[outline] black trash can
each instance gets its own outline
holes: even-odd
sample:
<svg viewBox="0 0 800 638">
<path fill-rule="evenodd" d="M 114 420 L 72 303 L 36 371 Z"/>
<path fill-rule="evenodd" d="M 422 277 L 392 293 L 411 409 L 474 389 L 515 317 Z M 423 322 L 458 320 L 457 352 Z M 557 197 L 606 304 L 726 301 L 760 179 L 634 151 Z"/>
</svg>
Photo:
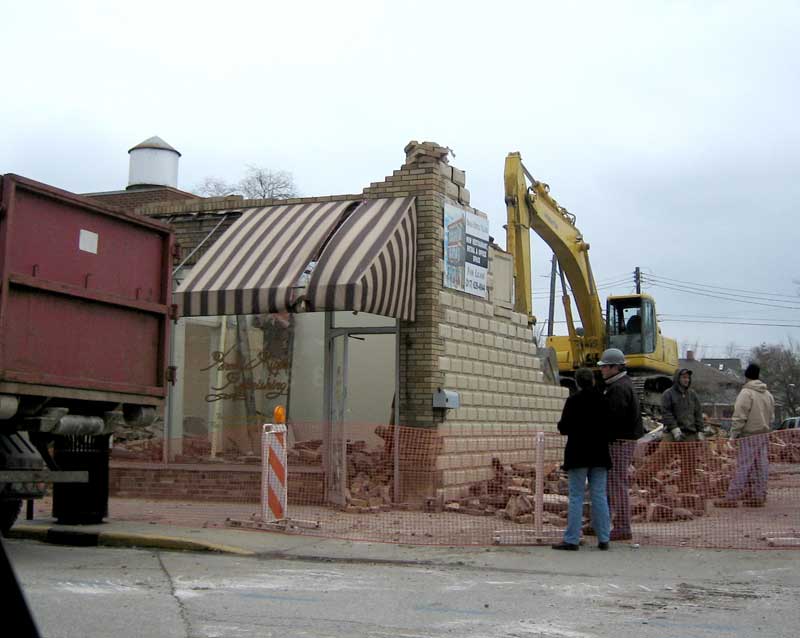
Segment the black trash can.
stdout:
<svg viewBox="0 0 800 638">
<path fill-rule="evenodd" d="M 110 439 L 110 435 L 100 436 L 55 436 L 53 459 L 60 470 L 88 470 L 89 483 L 54 483 L 53 488 L 53 515 L 60 524 L 98 524 L 108 515 Z"/>
</svg>

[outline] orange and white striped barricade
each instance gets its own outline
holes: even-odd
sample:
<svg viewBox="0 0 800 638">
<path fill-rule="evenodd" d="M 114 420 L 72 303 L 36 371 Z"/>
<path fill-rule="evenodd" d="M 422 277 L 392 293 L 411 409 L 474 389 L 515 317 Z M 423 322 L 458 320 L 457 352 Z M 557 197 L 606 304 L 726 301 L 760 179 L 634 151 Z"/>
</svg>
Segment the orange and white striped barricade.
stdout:
<svg viewBox="0 0 800 638">
<path fill-rule="evenodd" d="M 264 424 L 262 432 L 262 481 L 261 490 L 262 522 L 274 522 L 286 520 L 287 494 L 287 478 L 286 425 L 282 423 L 275 424 Z"/>
</svg>

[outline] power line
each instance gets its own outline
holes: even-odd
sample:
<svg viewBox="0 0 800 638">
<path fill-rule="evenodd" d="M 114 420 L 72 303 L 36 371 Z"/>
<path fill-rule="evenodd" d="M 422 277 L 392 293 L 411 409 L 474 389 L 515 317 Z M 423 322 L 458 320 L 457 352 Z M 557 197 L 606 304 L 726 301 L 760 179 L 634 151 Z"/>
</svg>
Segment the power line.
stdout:
<svg viewBox="0 0 800 638">
<path fill-rule="evenodd" d="M 796 318 L 779 318 L 773 317 L 767 318 L 745 317 L 732 317 L 728 315 L 714 315 L 692 314 L 662 313 L 658 313 L 658 318 L 660 319 L 669 317 L 687 319 L 689 318 L 716 319 L 739 320 L 744 321 L 776 321 L 789 322 L 796 321 Z"/>
<path fill-rule="evenodd" d="M 761 291 L 757 291 L 733 288 L 723 287 L 711 284 L 700 284 L 702 283 L 673 279 L 651 273 L 642 273 L 646 276 L 652 277 L 663 280 L 667 282 L 687 284 L 708 288 L 738 292 L 749 293 L 771 297 L 783 297 L 796 300 L 799 295 L 786 295 L 782 293 L 768 293 Z"/>
<path fill-rule="evenodd" d="M 738 293 L 731 293 L 711 288 L 707 288 L 701 285 L 685 284 L 677 284 L 655 277 L 649 276 L 648 279 L 651 284 L 656 286 L 661 285 L 670 285 L 678 288 L 708 293 L 713 293 L 723 295 L 732 298 L 757 299 L 767 301 L 774 301 L 780 303 L 788 303 L 789 299 L 796 302 L 800 297 L 781 299 L 777 299 L 772 297 L 761 295 L 753 295 Z"/>
<path fill-rule="evenodd" d="M 677 287 L 661 283 L 654 283 L 652 287 L 663 288 L 680 292 L 729 301 L 776 308 L 795 310 L 800 310 L 800 306 L 789 306 L 772 304 L 744 299 L 739 299 L 732 297 L 713 294 L 707 291 L 701 291 L 691 290 L 687 288 Z"/>
<path fill-rule="evenodd" d="M 787 303 L 787 300 L 781 299 L 776 299 L 768 296 L 760 295 L 752 295 L 737 293 L 729 293 L 711 288 L 707 288 L 701 285 L 688 284 L 684 285 L 674 284 L 656 277 L 649 276 L 649 281 L 654 285 L 671 285 L 684 289 L 689 289 L 702 292 L 709 292 L 727 296 L 731 298 L 757 299 L 765 301 L 774 301 L 780 303 Z M 787 296 L 787 298 L 796 301 L 800 298 L 798 297 L 791 298 Z"/>
<path fill-rule="evenodd" d="M 661 322 L 682 323 L 720 324 L 730 325 L 753 326 L 776 327 L 800 328 L 800 324 L 762 323 L 747 322 L 707 320 L 675 319 L 660 319 Z"/>
</svg>

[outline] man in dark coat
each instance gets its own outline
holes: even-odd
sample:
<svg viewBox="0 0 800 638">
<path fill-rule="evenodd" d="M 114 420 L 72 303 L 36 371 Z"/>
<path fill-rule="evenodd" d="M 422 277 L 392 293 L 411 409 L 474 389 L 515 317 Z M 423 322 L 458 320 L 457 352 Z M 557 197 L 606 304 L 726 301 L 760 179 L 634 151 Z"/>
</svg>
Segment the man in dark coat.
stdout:
<svg viewBox="0 0 800 638">
<path fill-rule="evenodd" d="M 637 439 L 644 435 L 644 431 L 638 398 L 631 380 L 626 374 L 624 353 L 616 348 L 610 348 L 604 351 L 598 364 L 605 383 L 605 396 L 610 414 L 611 434 L 614 441 L 610 447 L 612 467 L 608 477 L 608 488 L 611 513 L 613 524 L 610 540 L 630 540 L 632 535 L 629 493 L 629 478 L 628 473 Z"/>
<path fill-rule="evenodd" d="M 592 524 L 598 539 L 598 546 L 602 551 L 609 548 L 610 526 L 607 492 L 607 476 L 611 463 L 608 443 L 611 437 L 609 425 L 607 404 L 602 395 L 594 386 L 592 371 L 582 367 L 576 373 L 575 378 L 580 390 L 566 400 L 558 427 L 560 433 L 568 436 L 564 457 L 563 468 L 567 471 L 569 479 L 569 501 L 567 525 L 562 542 L 551 547 L 561 550 L 577 550 L 579 546 L 582 521 L 585 488 L 588 479 L 590 493 Z"/>
<path fill-rule="evenodd" d="M 701 404 L 696 392 L 691 388 L 692 371 L 685 367 L 676 371 L 673 380 L 673 385 L 662 394 L 662 420 L 665 432 L 663 440 L 669 442 L 692 441 L 702 441 L 704 437 L 704 427 Z"/>
<path fill-rule="evenodd" d="M 688 445 L 672 446 L 661 446 L 657 452 L 659 464 L 649 466 L 655 470 L 662 469 L 677 456 L 679 459 L 681 472 L 678 484 L 680 491 L 684 493 L 694 493 L 697 470 L 704 457 L 705 443 L 701 443 L 710 432 L 704 424 L 701 403 L 696 393 L 691 387 L 692 371 L 685 367 L 676 371 L 673 380 L 673 385 L 662 394 L 662 420 L 664 427 L 663 441 L 667 443 L 686 442 Z M 707 488 L 704 488 L 699 491 L 704 494 Z"/>
</svg>

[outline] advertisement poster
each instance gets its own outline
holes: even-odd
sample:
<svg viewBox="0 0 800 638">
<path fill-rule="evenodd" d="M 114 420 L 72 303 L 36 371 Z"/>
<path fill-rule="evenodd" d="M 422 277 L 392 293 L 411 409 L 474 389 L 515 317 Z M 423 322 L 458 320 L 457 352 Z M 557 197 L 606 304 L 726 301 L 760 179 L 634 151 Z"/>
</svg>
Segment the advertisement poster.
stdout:
<svg viewBox="0 0 800 638">
<path fill-rule="evenodd" d="M 445 263 L 444 283 L 445 287 L 457 290 L 487 299 L 488 244 L 489 242 L 488 219 L 486 215 L 461 208 L 449 202 L 445 202 L 444 211 L 444 241 Z"/>
</svg>

